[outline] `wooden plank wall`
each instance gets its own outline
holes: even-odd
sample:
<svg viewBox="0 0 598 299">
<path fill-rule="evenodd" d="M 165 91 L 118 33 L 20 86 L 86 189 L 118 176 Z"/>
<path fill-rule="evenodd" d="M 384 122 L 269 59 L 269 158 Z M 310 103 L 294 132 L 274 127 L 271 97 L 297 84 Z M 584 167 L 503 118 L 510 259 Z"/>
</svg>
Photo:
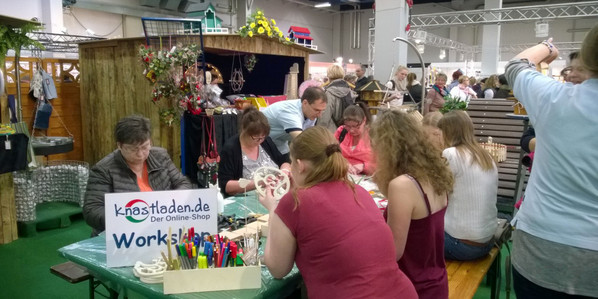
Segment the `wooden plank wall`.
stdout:
<svg viewBox="0 0 598 299">
<path fill-rule="evenodd" d="M 151 98 L 152 85 L 143 74 L 143 67 L 137 55 L 139 47 L 144 39 L 120 39 L 80 45 L 81 87 L 81 100 L 82 124 L 84 151 L 84 160 L 93 165 L 116 148 L 113 131 L 118 120 L 126 116 L 134 114 L 140 114 L 150 119 L 152 127 L 152 140 L 155 145 L 167 149 L 176 165 L 180 165 L 180 123 L 175 123 L 171 128 L 161 123 L 159 118 L 158 107 L 152 103 Z"/>
<path fill-rule="evenodd" d="M 6 244 L 18 239 L 17 225 L 16 208 L 14 199 L 13 178 L 12 173 L 7 173 L 3 174 L 0 174 L 0 244 Z"/>
<path fill-rule="evenodd" d="M 57 92 L 57 98 L 50 100 L 54 109 L 50 119 L 48 130 L 42 130 L 36 129 L 34 136 L 69 136 L 69 130 L 74 138 L 74 142 L 73 151 L 67 153 L 52 155 L 48 156 L 48 160 L 83 160 L 83 150 L 81 124 L 81 120 L 79 74 L 79 65 L 78 60 L 68 59 L 58 59 L 50 58 L 39 60 L 35 58 L 20 58 L 21 94 L 23 120 L 28 124 L 30 135 L 33 131 L 33 124 L 36 111 L 36 101 L 29 98 L 30 81 L 33 71 L 40 67 L 53 76 Z M 7 57 L 6 61 L 7 77 L 6 84 L 7 94 L 16 95 L 16 81 L 14 73 L 14 57 Z"/>
<path fill-rule="evenodd" d="M 21 87 L 20 91 L 22 102 L 22 111 L 23 119 L 28 125 L 29 132 L 37 136 L 43 135 L 50 136 L 69 136 L 69 130 L 74 138 L 74 148 L 71 152 L 49 156 L 47 160 L 83 160 L 83 153 L 79 82 L 79 69 L 78 60 L 66 59 L 53 59 L 21 58 L 19 69 L 21 80 Z M 40 67 L 53 76 L 57 92 L 57 98 L 50 101 L 54 109 L 49 122 L 49 130 L 33 130 L 33 122 L 36 110 L 36 101 L 29 98 L 28 95 L 33 71 Z M 0 175 L 0 244 L 5 244 L 18 239 L 17 223 L 12 174 L 8 173 Z M 14 57 L 7 57 L 5 64 L 5 77 L 7 94 L 17 95 Z M 2 103 L 0 114 L 2 115 L 2 122 L 9 122 L 6 103 Z"/>
</svg>

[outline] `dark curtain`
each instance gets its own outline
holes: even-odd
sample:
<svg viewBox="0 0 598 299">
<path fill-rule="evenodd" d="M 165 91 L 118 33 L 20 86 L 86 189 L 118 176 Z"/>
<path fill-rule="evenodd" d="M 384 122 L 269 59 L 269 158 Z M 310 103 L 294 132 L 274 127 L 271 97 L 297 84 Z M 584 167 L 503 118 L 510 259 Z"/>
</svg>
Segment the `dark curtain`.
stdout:
<svg viewBox="0 0 598 299">
<path fill-rule="evenodd" d="M 297 57 L 256 54 L 257 62 L 252 72 L 248 72 L 244 65 L 244 57 L 249 54 L 241 53 L 241 62 L 239 62 L 239 55 L 230 55 L 226 56 L 210 53 L 206 53 L 206 62 L 214 65 L 220 70 L 224 83 L 219 85 L 223 90 L 222 98 L 228 95 L 235 94 L 275 95 L 280 95 L 284 94 L 284 86 L 285 76 L 289 71 L 294 62 L 299 64 L 298 84 L 300 84 L 304 75 L 304 67 L 305 63 L 303 57 Z M 242 68 L 244 84 L 241 90 L 237 92 L 232 91 L 230 82 L 234 59 L 234 69 Z"/>
<path fill-rule="evenodd" d="M 197 161 L 200 155 L 203 141 L 207 147 L 208 138 L 207 133 L 209 126 L 208 124 L 207 128 L 203 126 L 203 120 L 209 123 L 209 118 L 205 114 L 195 115 L 184 113 L 184 148 L 183 161 L 185 174 L 195 182 L 197 181 Z M 215 139 L 219 155 L 226 140 L 238 133 L 238 127 L 237 122 L 238 116 L 234 114 L 228 114 L 226 115 L 214 115 L 215 134 Z"/>
</svg>

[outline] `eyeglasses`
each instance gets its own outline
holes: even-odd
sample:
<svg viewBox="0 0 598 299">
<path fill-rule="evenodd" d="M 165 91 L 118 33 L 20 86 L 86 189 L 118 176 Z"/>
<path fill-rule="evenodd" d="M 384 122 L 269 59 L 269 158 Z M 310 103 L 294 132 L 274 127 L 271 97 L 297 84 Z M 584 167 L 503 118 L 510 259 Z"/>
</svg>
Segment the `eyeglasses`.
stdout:
<svg viewBox="0 0 598 299">
<path fill-rule="evenodd" d="M 151 149 L 152 145 L 150 141 L 149 143 L 142 145 L 136 146 L 128 144 L 125 144 L 121 145 L 121 149 L 127 152 L 132 153 L 136 153 L 140 151 L 144 152 L 148 152 Z"/>
<path fill-rule="evenodd" d="M 313 104 L 311 104 L 309 105 L 311 109 L 315 111 L 317 113 L 321 113 L 326 110 L 324 109 L 316 109 Z"/>
<path fill-rule="evenodd" d="M 256 141 L 261 142 L 265 140 L 266 136 L 259 137 L 253 136 L 251 136 L 252 140 Z"/>
<path fill-rule="evenodd" d="M 344 124 L 345 128 L 349 130 L 354 129 L 358 129 L 363 123 L 363 121 L 358 123 L 354 122 L 355 121 L 351 121 L 349 122 L 345 122 Z M 354 124 L 349 124 L 352 123 Z"/>
</svg>

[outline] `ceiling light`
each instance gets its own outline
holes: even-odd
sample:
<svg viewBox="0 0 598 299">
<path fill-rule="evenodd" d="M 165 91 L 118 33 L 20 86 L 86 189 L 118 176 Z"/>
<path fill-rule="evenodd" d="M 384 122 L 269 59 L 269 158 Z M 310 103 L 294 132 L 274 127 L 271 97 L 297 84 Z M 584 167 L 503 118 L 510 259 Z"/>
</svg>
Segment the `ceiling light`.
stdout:
<svg viewBox="0 0 598 299">
<path fill-rule="evenodd" d="M 444 59 L 446 57 L 446 53 L 445 49 L 441 49 L 440 52 L 439 57 L 440 59 Z"/>
<path fill-rule="evenodd" d="M 329 7 L 331 6 L 330 2 L 321 2 L 323 3 L 318 3 L 313 6 L 317 8 Z"/>
<path fill-rule="evenodd" d="M 95 36 L 96 35 L 94 31 L 90 29 L 86 29 L 87 34 L 91 36 Z"/>
<path fill-rule="evenodd" d="M 419 44 L 418 46 L 417 44 L 417 49 L 420 54 L 423 54 L 425 49 L 425 48 L 424 44 Z"/>
</svg>

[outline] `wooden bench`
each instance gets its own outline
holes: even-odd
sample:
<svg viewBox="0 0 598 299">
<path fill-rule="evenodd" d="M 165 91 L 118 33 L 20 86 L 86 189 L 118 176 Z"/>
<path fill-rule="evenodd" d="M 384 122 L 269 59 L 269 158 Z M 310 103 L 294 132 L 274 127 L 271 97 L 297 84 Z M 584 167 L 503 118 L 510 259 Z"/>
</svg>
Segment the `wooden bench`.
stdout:
<svg viewBox="0 0 598 299">
<path fill-rule="evenodd" d="M 84 267 L 74 263 L 70 261 L 50 267 L 50 272 L 58 276 L 72 284 L 76 284 L 83 281 L 89 280 L 89 297 L 94 299 L 94 281 L 93 276 L 89 274 L 88 270 Z"/>
<path fill-rule="evenodd" d="M 98 280 L 95 280 L 93 275 L 90 274 L 87 268 L 70 261 L 64 263 L 56 265 L 50 267 L 50 272 L 67 281 L 72 284 L 76 284 L 88 280 L 89 282 L 89 298 L 91 299 L 95 298 L 96 289 L 99 285 L 103 285 L 106 289 L 108 291 L 108 295 L 105 295 L 98 292 L 102 297 L 111 298 L 118 298 L 119 294 L 115 291 L 111 289 Z M 127 298 L 126 296 L 123 298 Z"/>
<path fill-rule="evenodd" d="M 514 102 L 503 99 L 484 100 L 480 99 L 470 101 L 467 112 L 472 120 L 474 125 L 475 135 L 478 142 L 487 142 L 489 136 L 493 137 L 493 142 L 507 145 L 507 160 L 498 164 L 499 169 L 498 200 L 497 204 L 500 211 L 512 213 L 514 203 L 519 199 L 516 198 L 517 188 L 517 174 L 520 163 L 520 139 L 523 133 L 524 125 L 522 120 L 508 118 L 506 114 L 514 112 L 512 106 Z M 522 172 L 525 177 L 523 181 L 523 189 L 527 181 L 528 174 L 525 168 Z"/>
<path fill-rule="evenodd" d="M 473 298 L 481 282 L 487 273 L 489 276 L 489 281 L 497 280 L 497 277 L 500 277 L 500 251 L 498 247 L 494 247 L 486 257 L 477 260 L 469 261 L 446 261 L 446 267 L 449 285 L 449 299 L 462 299 Z M 493 283 L 491 284 L 492 294 L 496 293 L 497 284 Z"/>
<path fill-rule="evenodd" d="M 499 226 L 495 234 L 496 246 L 492 248 L 488 255 L 480 259 L 469 261 L 458 261 L 446 260 L 446 266 L 449 288 L 449 299 L 464 299 L 473 298 L 483 278 L 488 275 L 487 280 L 491 287 L 491 298 L 495 299 L 499 298 L 500 291 L 501 271 L 501 251 L 502 245 L 510 239 L 512 228 L 505 219 L 499 219 Z M 505 266 L 507 283 L 507 298 L 509 297 L 510 285 L 510 256 L 506 256 L 506 261 L 507 265 Z"/>
</svg>

